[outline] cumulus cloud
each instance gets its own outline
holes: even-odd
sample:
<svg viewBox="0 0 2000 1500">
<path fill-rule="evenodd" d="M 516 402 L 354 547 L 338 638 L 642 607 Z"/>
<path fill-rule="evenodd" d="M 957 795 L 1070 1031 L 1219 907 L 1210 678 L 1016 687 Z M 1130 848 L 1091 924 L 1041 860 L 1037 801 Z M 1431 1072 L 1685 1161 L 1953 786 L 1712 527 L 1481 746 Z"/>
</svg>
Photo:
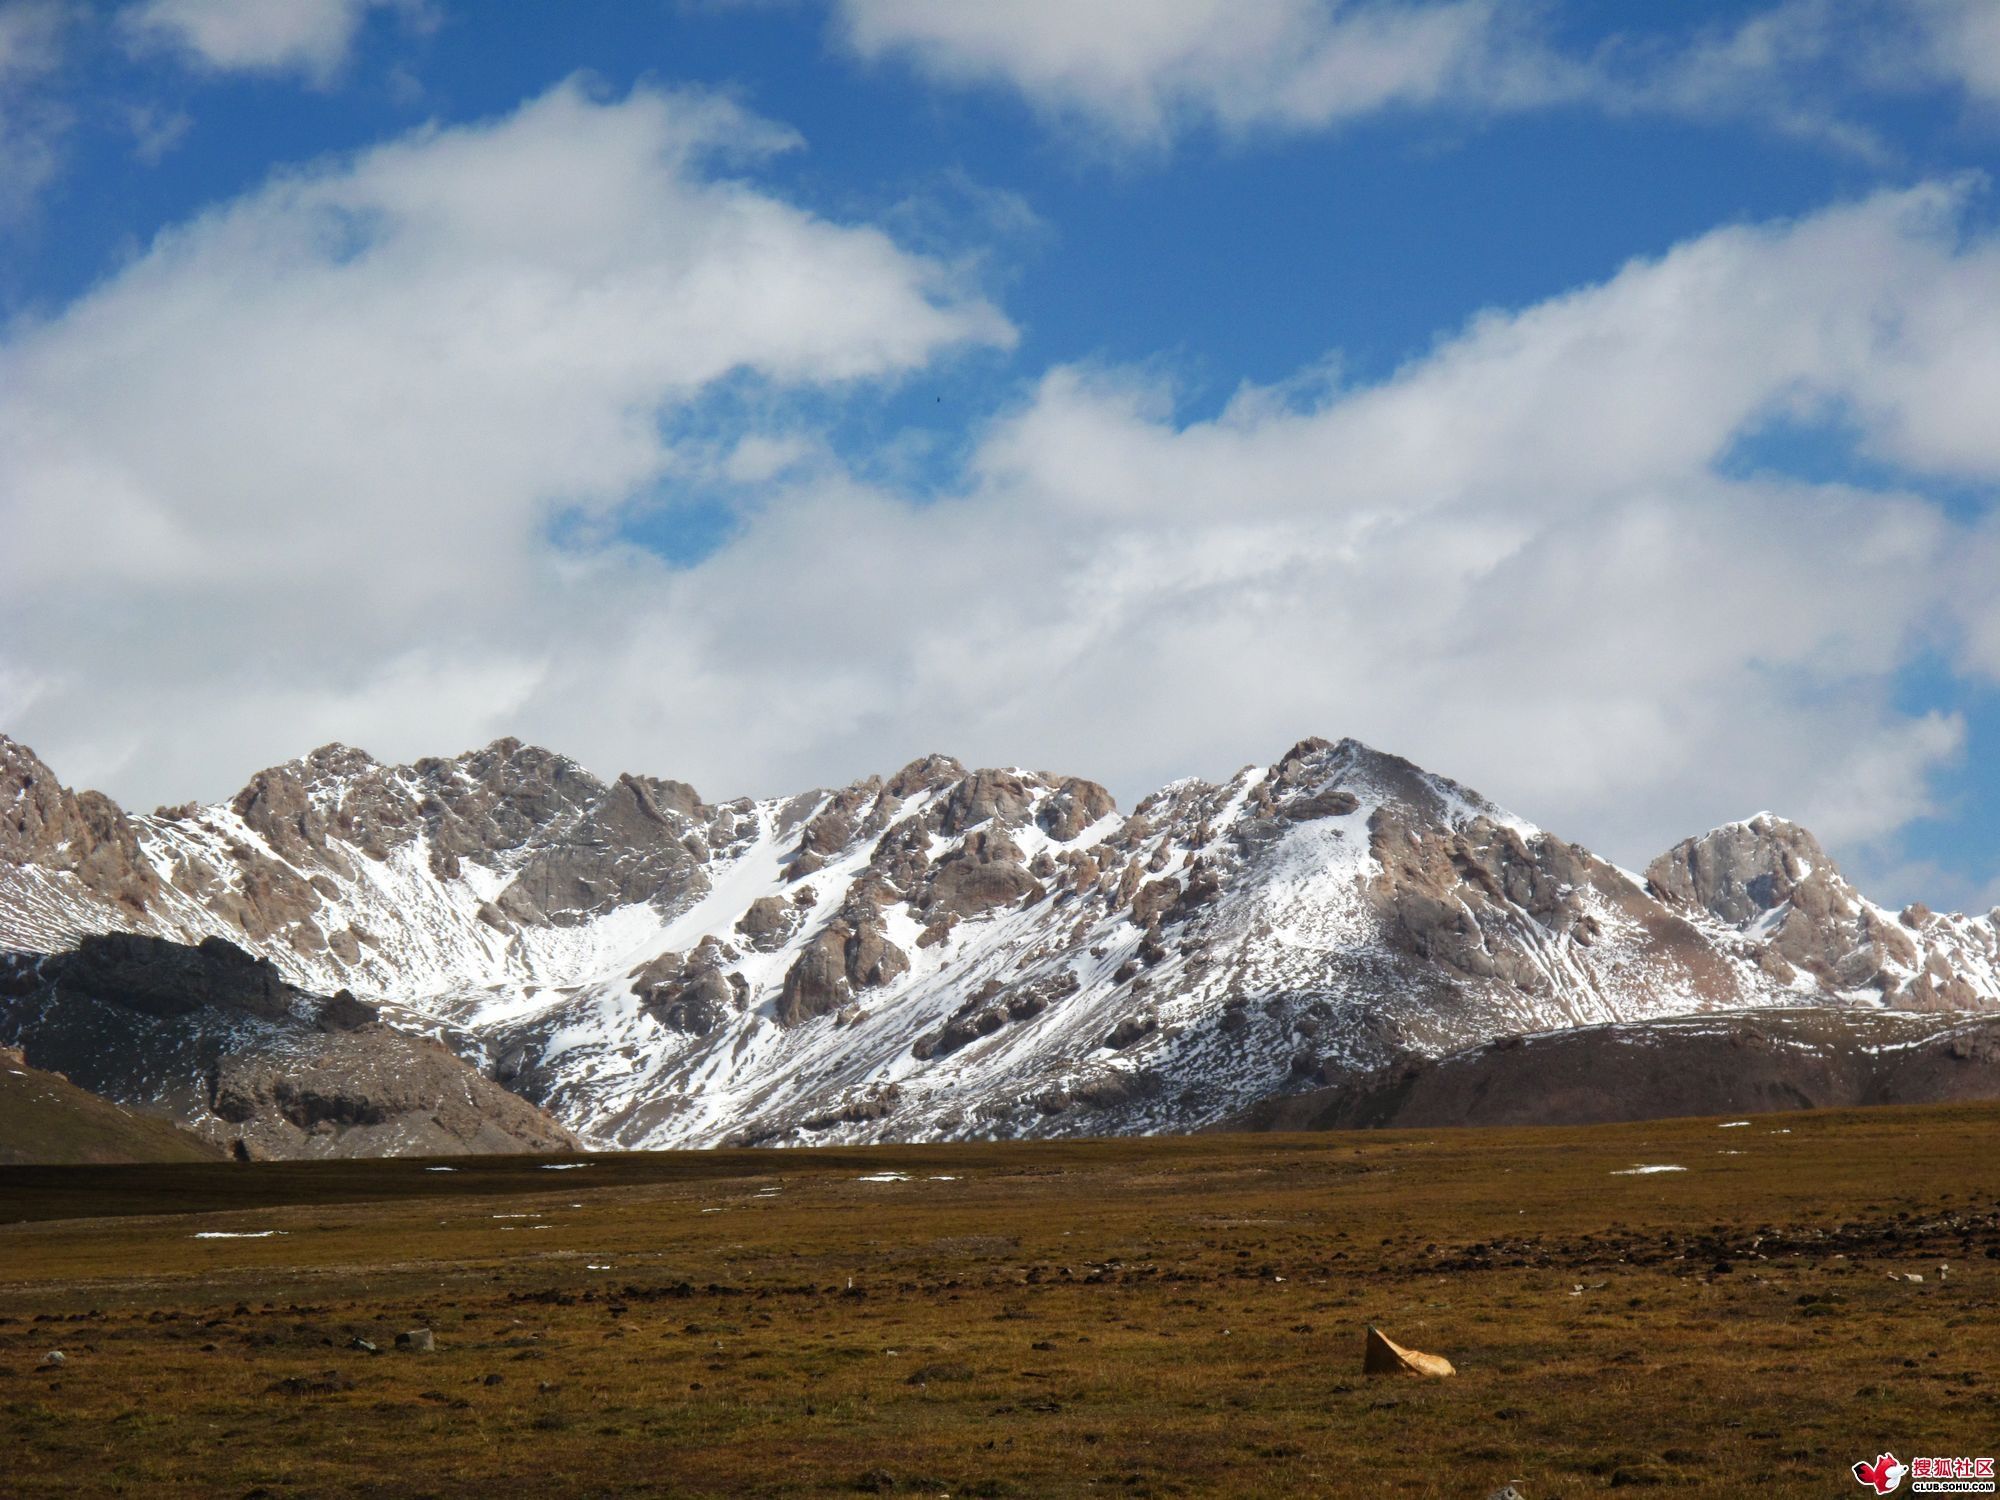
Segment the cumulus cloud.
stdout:
<svg viewBox="0 0 2000 1500">
<path fill-rule="evenodd" d="M 980 650 L 1023 674 L 1001 717 L 1034 698 L 1061 700 L 1071 756 L 1108 722 L 1140 746 L 1189 747 L 1146 762 L 1147 775 L 1225 762 L 1297 731 L 1352 732 L 1461 774 L 1555 826 L 1634 860 L 1679 832 L 1772 801 L 1837 840 L 1870 840 L 1927 810 L 1927 773 L 1959 752 L 1964 729 L 1950 716 L 1905 717 L 1890 705 L 1896 670 L 1919 648 L 1953 651 L 1967 670 L 1992 590 L 1976 581 L 1980 535 L 1916 492 L 1880 493 L 1736 472 L 1736 444 L 1769 422 L 1846 412 L 1866 449 L 1918 474 L 2000 477 L 2000 447 L 1976 407 L 2000 392 L 2000 333 L 1973 288 L 2000 293 L 2000 251 L 1958 231 L 1959 189 L 1940 187 L 1881 197 L 1793 224 L 1717 231 L 1595 286 L 1519 312 L 1489 314 L 1391 379 L 1297 406 L 1251 391 L 1215 419 L 1177 423 L 1154 390 L 1126 375 L 1059 371 L 986 439 L 965 501 L 1037 542 L 1035 606 L 988 631 Z M 1931 410 L 1946 382 L 1962 388 L 1942 413 Z"/>
<path fill-rule="evenodd" d="M 1659 16 L 1628 18 L 1648 29 L 1611 33 L 1587 49 L 1564 46 L 1552 25 L 1562 7 L 1481 0 L 1269 0 L 1251 7 L 1218 0 L 1008 0 L 979 5 L 936 5 L 924 0 L 841 0 L 834 27 L 844 46 L 864 60 L 900 59 L 941 84 L 1008 86 L 1048 118 L 1122 145 L 1161 145 L 1191 128 L 1212 127 L 1226 134 L 1317 131 L 1389 110 L 1448 110 L 1481 115 L 1581 104 L 1611 113 L 1754 121 L 1782 133 L 1815 138 L 1856 154 L 1880 157 L 1887 149 L 1853 114 L 1853 101 L 1873 94 L 1948 87 L 1985 107 L 2000 100 L 2000 9 L 1987 0 L 1780 0 L 1728 22 L 1661 31 Z"/>
<path fill-rule="evenodd" d="M 290 755 L 302 730 L 407 746 L 413 725 L 443 744 L 509 723 L 530 685 L 606 626 L 594 610 L 602 575 L 647 576 L 613 550 L 557 547 L 548 538 L 562 516 L 602 519 L 673 486 L 685 461 L 668 434 L 673 413 L 733 384 L 774 392 L 894 377 L 959 346 L 1010 342 L 1007 320 L 939 264 L 910 255 L 877 230 L 820 220 L 722 171 L 793 143 L 790 135 L 718 100 L 645 91 L 604 103 L 573 82 L 500 121 L 419 135 L 279 179 L 164 235 L 126 269 L 51 320 L 15 328 L 0 347 L 0 640 L 28 733 L 59 723 L 130 724 L 68 747 L 69 732 L 47 732 L 51 750 L 76 749 L 75 772 L 159 796 L 176 780 L 212 786 L 216 757 Z M 183 736 L 172 725 L 190 711 L 209 726 Z M 453 683 L 485 683 L 480 710 Z"/>
<path fill-rule="evenodd" d="M 138 0 L 121 13 L 121 22 L 135 48 L 172 50 L 206 69 L 219 72 L 292 73 L 324 85 L 342 68 L 369 12 L 390 7 L 417 14 L 420 0 Z"/>
<path fill-rule="evenodd" d="M 1927 492 L 2000 481 L 2000 240 L 1969 225 L 1964 183 L 1886 194 L 1787 223 L 1722 228 L 1557 299 L 1482 315 L 1385 380 L 1244 390 L 1221 411 L 1190 417 L 1158 380 L 1126 369 L 1050 369 L 975 433 L 970 459 L 943 493 L 864 483 L 787 392 L 848 390 L 1013 338 L 1008 321 L 950 268 L 869 227 L 815 218 L 743 176 L 791 137 L 715 100 L 646 91 L 604 102 L 572 83 L 499 122 L 436 130 L 282 177 L 171 232 L 90 295 L 0 345 L 0 704 L 62 772 L 138 802 L 224 793 L 250 769 L 336 736 L 391 757 L 450 751 L 507 731 L 559 746 L 594 766 L 684 776 L 714 795 L 785 790 L 890 768 L 927 749 L 1100 776 L 1127 798 L 1172 775 L 1226 773 L 1307 733 L 1354 734 L 1465 779 L 1561 832 L 1634 864 L 1689 830 L 1769 804 L 1854 849 L 1926 812 L 1932 774 L 1963 751 L 1959 719 L 1898 709 L 1897 674 L 1920 654 L 2000 676 L 1994 529 Z M 1748 465 L 1743 443 L 1771 423 L 1832 423 L 1901 480 L 1892 488 L 1809 484 Z M 624 543 L 623 519 L 689 488 L 738 499 L 731 540 L 694 567 Z"/>
</svg>

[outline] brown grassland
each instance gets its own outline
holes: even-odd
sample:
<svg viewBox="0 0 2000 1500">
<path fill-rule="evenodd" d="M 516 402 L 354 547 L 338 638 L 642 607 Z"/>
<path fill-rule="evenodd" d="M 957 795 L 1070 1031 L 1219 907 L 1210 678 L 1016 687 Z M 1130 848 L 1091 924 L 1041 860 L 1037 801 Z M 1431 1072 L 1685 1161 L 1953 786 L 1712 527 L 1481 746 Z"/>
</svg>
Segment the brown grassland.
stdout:
<svg viewBox="0 0 2000 1500">
<path fill-rule="evenodd" d="M 2000 1447 L 1994 1340 L 2000 1321 L 2000 1107 L 1977 1105 L 1542 1130 L 1378 1133 L 594 1157 L 570 1172 L 533 1160 L 0 1169 L 0 1491 L 10 1495 L 275 1496 L 714 1495 L 1318 1495 L 1479 1497 L 1511 1479 L 1532 1500 L 1637 1487 L 1715 1496 L 1861 1494 L 1848 1465 L 1878 1453 L 1980 1455 Z M 1457 1364 L 1448 1381 L 1361 1376 L 1368 1323 Z M 399 1330 L 432 1329 L 435 1352 L 396 1351 Z M 1640 1163 L 1684 1165 L 1683 1172 L 1613 1175 Z"/>
</svg>

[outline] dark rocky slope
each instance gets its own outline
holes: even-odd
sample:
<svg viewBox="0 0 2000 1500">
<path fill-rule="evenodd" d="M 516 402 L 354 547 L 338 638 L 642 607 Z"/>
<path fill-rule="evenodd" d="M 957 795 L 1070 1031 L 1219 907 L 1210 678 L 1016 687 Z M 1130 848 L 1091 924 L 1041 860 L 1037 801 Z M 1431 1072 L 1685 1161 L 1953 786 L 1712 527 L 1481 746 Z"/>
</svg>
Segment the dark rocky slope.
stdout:
<svg viewBox="0 0 2000 1500">
<path fill-rule="evenodd" d="M 285 982 L 273 965 L 215 937 L 193 947 L 143 935 L 119 933 L 88 938 L 64 955 L 12 958 L 0 987 L 0 1036 L 37 1067 L 58 1071 L 108 1101 L 130 1101 L 172 1116 L 202 1140 L 246 1158 L 338 1157 L 575 1150 L 576 1138 L 533 1106 L 480 1075 L 445 1046 L 383 1024 L 375 1007 L 345 992 L 319 997 Z"/>
<path fill-rule="evenodd" d="M 1418 1059 L 1328 1088 L 1263 1101 L 1232 1124 L 1261 1131 L 1387 1127 L 1575 1125 L 1676 1117 L 1745 1116 L 1784 1110 L 2000 1099 L 2000 1015 L 1946 1016 L 1845 1007 L 1809 1007 L 1689 1016 L 1500 1039 L 1436 1059 Z"/>
</svg>

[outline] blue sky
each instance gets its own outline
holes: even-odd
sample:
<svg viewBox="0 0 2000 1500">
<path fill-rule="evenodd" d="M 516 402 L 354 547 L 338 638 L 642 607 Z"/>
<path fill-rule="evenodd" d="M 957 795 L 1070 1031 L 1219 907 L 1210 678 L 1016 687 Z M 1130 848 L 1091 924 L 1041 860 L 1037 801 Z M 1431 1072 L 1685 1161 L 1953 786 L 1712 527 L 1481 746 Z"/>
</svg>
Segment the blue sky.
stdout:
<svg viewBox="0 0 2000 1500">
<path fill-rule="evenodd" d="M 138 804 L 226 793 L 251 769 L 336 737 L 398 759 L 519 732 L 592 764 L 688 777 L 713 796 L 842 781 L 933 749 L 1102 777 L 1128 802 L 1160 779 L 1275 758 L 1296 735 L 1352 733 L 1446 771 L 1628 864 L 1709 823 L 1770 807 L 1807 821 L 1882 898 L 1984 908 L 2000 900 L 2000 597 L 1994 589 L 2000 393 L 2000 8 L 1980 0 L 1631 4 L 1288 0 L 996 4 L 449 4 L 442 0 L 0 0 L 0 523 L 0 722 L 64 773 Z"/>
</svg>

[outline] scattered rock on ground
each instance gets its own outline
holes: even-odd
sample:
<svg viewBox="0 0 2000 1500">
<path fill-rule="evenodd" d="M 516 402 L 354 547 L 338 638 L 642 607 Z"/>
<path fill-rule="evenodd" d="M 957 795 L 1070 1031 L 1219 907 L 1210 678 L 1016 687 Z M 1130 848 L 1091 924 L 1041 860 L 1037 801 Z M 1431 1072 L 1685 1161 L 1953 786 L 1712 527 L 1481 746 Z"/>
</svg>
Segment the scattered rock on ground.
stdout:
<svg viewBox="0 0 2000 1500">
<path fill-rule="evenodd" d="M 1453 1376 L 1456 1372 L 1450 1361 L 1441 1356 L 1406 1348 L 1390 1339 L 1371 1324 L 1367 1330 L 1364 1354 L 1364 1374 L 1394 1374 L 1439 1378 Z"/>
</svg>

